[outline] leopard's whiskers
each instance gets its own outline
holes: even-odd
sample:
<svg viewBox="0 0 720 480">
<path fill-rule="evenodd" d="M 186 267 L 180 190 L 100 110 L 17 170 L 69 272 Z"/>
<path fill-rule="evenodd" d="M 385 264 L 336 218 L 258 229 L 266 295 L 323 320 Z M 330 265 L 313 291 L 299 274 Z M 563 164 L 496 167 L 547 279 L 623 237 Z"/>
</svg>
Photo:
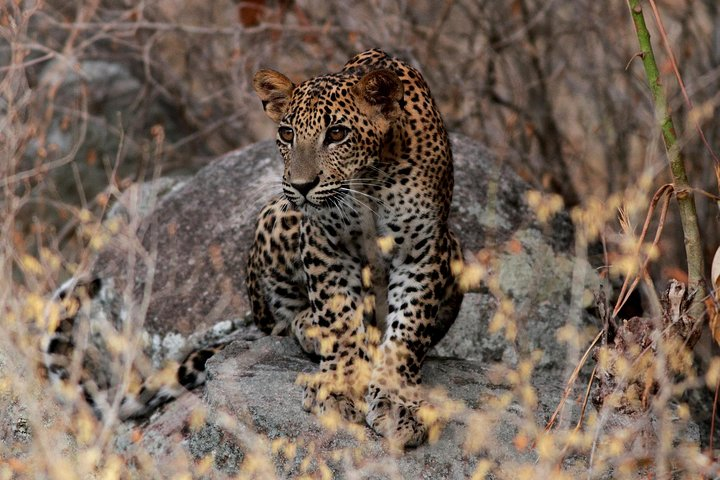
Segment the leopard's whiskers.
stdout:
<svg viewBox="0 0 720 480">
<path fill-rule="evenodd" d="M 344 212 L 338 203 L 335 197 L 335 196 L 330 195 L 328 198 L 324 200 L 325 204 L 332 207 L 332 209 L 336 210 L 340 216 L 342 221 L 345 222 L 345 217 Z"/>
<path fill-rule="evenodd" d="M 343 187 L 339 190 L 347 192 L 362 195 L 366 197 L 370 200 L 375 202 L 384 208 L 388 209 L 390 207 L 384 201 L 377 197 L 373 195 L 354 189 L 347 187 Z"/>
<path fill-rule="evenodd" d="M 355 196 L 353 195 L 349 195 L 348 198 L 355 202 L 357 202 L 360 206 L 364 207 L 370 211 L 377 217 L 379 217 L 379 216 L 378 212 L 369 205 L 366 203 L 360 200 Z M 351 193 L 361 193 L 352 189 L 346 188 L 341 188 L 340 190 L 344 192 Z M 374 197 L 369 197 L 372 198 Z"/>
<path fill-rule="evenodd" d="M 344 199 L 344 196 L 337 196 L 336 198 L 338 202 L 339 202 L 351 209 L 354 213 L 356 219 L 360 217 L 360 215 L 356 208 L 349 202 Z M 348 219 L 348 224 L 346 225 L 351 225 L 352 223 L 353 222 Z"/>
</svg>

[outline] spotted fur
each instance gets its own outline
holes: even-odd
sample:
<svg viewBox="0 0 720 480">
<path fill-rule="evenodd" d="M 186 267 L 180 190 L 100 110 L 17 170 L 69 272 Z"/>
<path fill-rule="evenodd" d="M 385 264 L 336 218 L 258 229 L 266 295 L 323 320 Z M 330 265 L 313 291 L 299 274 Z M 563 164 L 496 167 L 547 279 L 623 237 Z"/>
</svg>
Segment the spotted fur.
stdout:
<svg viewBox="0 0 720 480">
<path fill-rule="evenodd" d="M 447 225 L 453 187 L 452 153 L 443 121 L 419 71 L 379 50 L 369 50 L 351 59 L 340 72 L 316 77 L 296 85 L 278 71 L 261 70 L 254 77 L 254 87 L 269 117 L 278 124 L 277 144 L 284 161 L 283 196 L 272 201 L 260 213 L 248 266 L 248 290 L 255 322 L 264 332 L 291 330 L 305 350 L 320 357 L 319 373 L 300 378 L 305 390 L 303 405 L 309 411 L 339 410 L 349 421 L 365 421 L 377 432 L 406 447 L 421 444 L 427 436 L 427 426 L 421 420 L 420 368 L 428 351 L 448 330 L 458 313 L 463 298 L 452 273 L 462 261 L 460 245 Z M 383 336 L 373 340 L 373 327 L 379 328 Z"/>
<path fill-rule="evenodd" d="M 78 394 L 92 409 L 98 418 L 103 418 L 112 413 L 122 420 L 144 418 L 159 406 L 204 383 L 206 377 L 205 362 L 224 345 L 219 344 L 193 351 L 180 363 L 170 362 L 162 371 L 153 369 L 143 348 L 145 344 L 128 345 L 125 341 L 128 337 L 128 332 L 124 330 L 127 325 L 127 316 L 111 285 L 104 285 L 100 279 L 77 281 L 72 279 L 57 290 L 52 299 L 60 309 L 57 325 L 43 343 L 44 363 L 50 379 L 53 383 L 75 386 Z"/>
</svg>

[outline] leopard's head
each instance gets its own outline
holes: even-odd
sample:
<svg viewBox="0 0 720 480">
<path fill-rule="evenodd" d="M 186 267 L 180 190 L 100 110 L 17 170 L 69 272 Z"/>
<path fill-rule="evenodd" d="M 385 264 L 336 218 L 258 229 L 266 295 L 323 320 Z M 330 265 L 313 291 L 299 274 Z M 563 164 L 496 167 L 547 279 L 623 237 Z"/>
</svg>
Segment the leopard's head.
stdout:
<svg viewBox="0 0 720 480">
<path fill-rule="evenodd" d="M 317 77 L 295 85 L 285 76 L 273 70 L 261 70 L 254 76 L 254 88 L 261 100 L 268 116 L 278 124 L 277 144 L 284 160 L 283 192 L 290 201 L 307 213 L 336 205 L 348 193 L 363 184 L 362 172 L 379 161 L 386 135 L 402 113 L 403 85 L 396 73 L 382 68 L 362 75 L 342 73 Z"/>
</svg>

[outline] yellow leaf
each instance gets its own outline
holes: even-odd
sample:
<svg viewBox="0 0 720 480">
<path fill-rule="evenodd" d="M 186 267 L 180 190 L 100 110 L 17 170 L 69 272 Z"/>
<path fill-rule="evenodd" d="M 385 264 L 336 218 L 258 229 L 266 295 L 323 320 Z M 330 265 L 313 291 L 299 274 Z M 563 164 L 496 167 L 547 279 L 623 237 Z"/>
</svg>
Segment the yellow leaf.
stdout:
<svg viewBox="0 0 720 480">
<path fill-rule="evenodd" d="M 34 293 L 31 293 L 27 295 L 25 302 L 25 313 L 28 317 L 32 317 L 36 321 L 37 325 L 42 326 L 44 317 L 45 307 L 45 303 L 42 297 Z"/>
<path fill-rule="evenodd" d="M 26 254 L 22 256 L 21 261 L 22 268 L 25 272 L 37 275 L 42 274 L 43 270 L 42 266 L 37 259 L 32 256 Z"/>
<path fill-rule="evenodd" d="M 423 423 L 428 424 L 432 424 L 438 421 L 438 411 L 430 405 L 424 405 L 419 408 L 417 412 L 418 416 Z"/>
<path fill-rule="evenodd" d="M 321 464 L 319 468 L 322 480 L 332 480 L 333 476 L 332 472 L 328 466 L 324 464 Z"/>
<path fill-rule="evenodd" d="M 484 459 L 479 461 L 473 474 L 470 480 L 481 480 L 485 479 L 487 475 L 490 471 L 492 464 L 489 459 Z"/>
<path fill-rule="evenodd" d="M 67 459 L 61 458 L 56 458 L 50 466 L 51 470 L 51 477 L 56 479 L 63 480 L 71 480 L 76 478 L 76 470 L 70 463 Z"/>
<path fill-rule="evenodd" d="M 478 287 L 485 276 L 486 272 L 485 268 L 479 264 L 470 264 L 464 266 L 459 276 L 459 286 L 462 291 L 465 292 Z"/>
<path fill-rule="evenodd" d="M 541 192 L 535 190 L 531 190 L 526 193 L 526 200 L 529 206 L 534 209 L 538 207 L 541 202 L 542 196 Z"/>
<path fill-rule="evenodd" d="M 452 275 L 456 277 L 461 274 L 464 268 L 464 262 L 461 260 L 452 260 L 451 263 L 451 269 Z"/>
<path fill-rule="evenodd" d="M 564 343 L 569 343 L 574 340 L 578 338 L 578 332 L 576 327 L 570 324 L 566 324 L 555 331 L 555 336 L 558 341 Z M 577 345 L 574 341 L 571 345 Z"/>
<path fill-rule="evenodd" d="M 197 464 L 195 473 L 199 475 L 204 475 L 208 473 L 212 467 L 213 463 L 213 454 L 208 454 L 201 459 Z"/>
<path fill-rule="evenodd" d="M 529 385 L 524 385 L 520 391 L 523 403 L 526 406 L 533 408 L 537 405 L 537 395 L 533 387 Z"/>
<path fill-rule="evenodd" d="M 514 478 L 518 480 L 530 480 L 536 478 L 536 473 L 534 465 L 522 465 L 517 468 Z"/>
<path fill-rule="evenodd" d="M 198 430 L 205 424 L 206 414 L 205 410 L 201 408 L 197 408 L 191 412 L 189 423 L 190 429 L 195 431 Z"/>
<path fill-rule="evenodd" d="M 378 237 L 377 242 L 378 247 L 383 254 L 389 254 L 392 249 L 394 245 L 394 238 L 391 236 L 385 236 L 381 237 Z"/>
<path fill-rule="evenodd" d="M 309 455 L 302 460 L 299 469 L 302 472 L 307 472 L 308 469 L 312 460 L 312 459 Z"/>
<path fill-rule="evenodd" d="M 43 261 L 45 263 L 50 266 L 53 271 L 57 271 L 60 267 L 61 263 L 61 258 L 46 247 L 43 247 L 40 252 L 40 257 Z"/>
<path fill-rule="evenodd" d="M 110 352 L 117 355 L 123 352 L 127 349 L 129 345 L 128 341 L 126 337 L 120 334 L 116 333 L 109 333 L 106 338 L 107 347 Z"/>
<path fill-rule="evenodd" d="M 271 449 L 274 454 L 277 454 L 283 446 L 285 442 L 284 438 L 280 437 L 280 438 L 273 439 L 271 443 Z"/>
<path fill-rule="evenodd" d="M 81 209 L 78 215 L 79 220 L 84 223 L 90 222 L 92 218 L 92 214 L 89 210 L 85 209 Z"/>
<path fill-rule="evenodd" d="M 442 432 L 442 427 L 440 423 L 433 423 L 428 429 L 428 443 L 432 444 L 436 443 L 439 439 Z"/>
<path fill-rule="evenodd" d="M 77 438 L 78 442 L 82 444 L 88 444 L 95 436 L 97 424 L 95 417 L 91 415 L 84 410 L 78 415 L 76 422 L 78 431 Z"/>
<path fill-rule="evenodd" d="M 559 450 L 554 444 L 553 437 L 547 434 L 540 434 L 536 441 L 536 449 L 541 460 L 548 460 L 554 458 L 554 456 Z"/>
<path fill-rule="evenodd" d="M 527 360 L 522 360 L 518 366 L 518 373 L 521 379 L 525 381 L 529 381 L 533 371 L 533 366 L 532 362 Z"/>
<path fill-rule="evenodd" d="M 88 472 L 93 470 L 96 466 L 101 457 L 101 451 L 96 447 L 91 447 L 84 451 L 79 454 L 78 458 L 79 462 L 84 470 Z"/>
<path fill-rule="evenodd" d="M 291 460 L 295 458 L 297 454 L 297 448 L 296 444 L 292 443 L 291 443 L 286 446 L 284 451 L 284 455 L 287 459 Z"/>
<path fill-rule="evenodd" d="M 102 249 L 109 241 L 109 237 L 106 233 L 102 232 L 97 232 L 96 234 L 91 236 L 89 245 L 94 251 L 98 251 Z"/>
<path fill-rule="evenodd" d="M 364 288 L 370 288 L 372 285 L 372 274 L 371 270 L 369 266 L 365 266 L 362 270 L 362 283 Z"/>
<path fill-rule="evenodd" d="M 515 340 L 517 336 L 518 331 L 517 329 L 517 325 L 514 321 L 510 320 L 506 325 L 505 338 L 509 341 L 511 342 Z"/>
</svg>

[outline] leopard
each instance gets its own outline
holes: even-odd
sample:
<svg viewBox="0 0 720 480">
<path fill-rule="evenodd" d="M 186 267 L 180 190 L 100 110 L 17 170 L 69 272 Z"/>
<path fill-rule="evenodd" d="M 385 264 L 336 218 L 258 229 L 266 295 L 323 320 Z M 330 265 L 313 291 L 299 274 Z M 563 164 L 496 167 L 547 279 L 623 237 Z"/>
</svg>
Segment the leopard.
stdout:
<svg viewBox="0 0 720 480">
<path fill-rule="evenodd" d="M 462 247 L 448 223 L 454 184 L 452 151 L 444 121 L 423 77 L 417 69 L 377 48 L 353 56 L 339 72 L 321 75 L 296 84 L 283 74 L 267 68 L 257 71 L 252 83 L 267 116 L 277 125 L 276 144 L 283 161 L 282 194 L 275 197 L 260 211 L 248 260 L 247 287 L 254 322 L 264 333 L 292 333 L 304 351 L 318 359 L 319 367 L 315 373 L 297 377 L 302 389 L 302 408 L 319 415 L 338 413 L 347 421 L 367 424 L 373 431 L 402 448 L 417 447 L 428 439 L 429 422 L 421 410 L 426 402 L 421 389 L 421 366 L 432 347 L 445 335 L 457 316 L 464 297 L 458 280 L 463 264 Z"/>
</svg>

